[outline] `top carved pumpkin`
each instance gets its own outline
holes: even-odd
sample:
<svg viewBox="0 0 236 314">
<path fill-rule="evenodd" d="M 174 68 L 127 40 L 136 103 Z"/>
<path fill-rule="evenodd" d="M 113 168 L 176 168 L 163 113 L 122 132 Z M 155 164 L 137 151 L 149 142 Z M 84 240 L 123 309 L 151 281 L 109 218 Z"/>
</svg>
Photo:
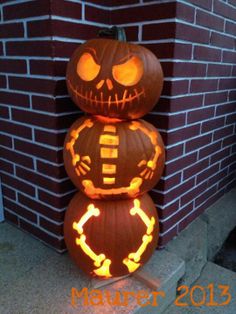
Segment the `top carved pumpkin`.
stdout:
<svg viewBox="0 0 236 314">
<path fill-rule="evenodd" d="M 67 71 L 67 84 L 70 95 L 74 102 L 84 111 L 91 114 L 107 116 L 112 118 L 129 119 L 134 119 L 142 117 L 154 107 L 160 96 L 163 85 L 163 74 L 160 63 L 154 54 L 144 47 L 129 43 L 111 39 L 98 38 L 86 42 L 78 47 L 73 54 L 68 64 Z"/>
</svg>

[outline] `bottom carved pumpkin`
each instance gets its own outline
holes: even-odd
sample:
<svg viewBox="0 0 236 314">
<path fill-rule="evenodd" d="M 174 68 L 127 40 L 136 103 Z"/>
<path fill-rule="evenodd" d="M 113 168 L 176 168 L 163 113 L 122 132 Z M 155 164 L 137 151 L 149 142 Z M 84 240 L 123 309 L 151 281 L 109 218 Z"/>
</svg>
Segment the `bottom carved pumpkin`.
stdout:
<svg viewBox="0 0 236 314">
<path fill-rule="evenodd" d="M 83 271 L 92 276 L 97 276 L 103 278 L 122 276 L 133 272 L 146 263 L 151 256 L 157 245 L 159 230 L 159 226 L 157 212 L 154 204 L 148 193 L 134 199 L 111 201 L 91 200 L 80 192 L 72 198 L 65 216 L 64 229 L 65 241 L 70 255 L 75 262 Z"/>
</svg>

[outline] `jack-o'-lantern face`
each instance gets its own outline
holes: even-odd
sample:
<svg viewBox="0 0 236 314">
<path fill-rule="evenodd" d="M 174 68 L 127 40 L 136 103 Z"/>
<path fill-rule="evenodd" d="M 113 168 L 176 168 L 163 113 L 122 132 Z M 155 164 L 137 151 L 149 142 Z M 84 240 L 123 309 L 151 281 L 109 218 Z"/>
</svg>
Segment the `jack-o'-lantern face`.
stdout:
<svg viewBox="0 0 236 314">
<path fill-rule="evenodd" d="M 151 110 L 159 98 L 162 89 L 163 81 L 162 69 L 158 60 L 151 51 L 143 47 L 129 43 L 108 39 L 95 39 L 82 44 L 74 53 L 68 64 L 67 71 L 67 84 L 69 92 L 74 102 L 83 110 L 88 113 L 124 119 L 130 119 L 139 118 Z"/>
</svg>

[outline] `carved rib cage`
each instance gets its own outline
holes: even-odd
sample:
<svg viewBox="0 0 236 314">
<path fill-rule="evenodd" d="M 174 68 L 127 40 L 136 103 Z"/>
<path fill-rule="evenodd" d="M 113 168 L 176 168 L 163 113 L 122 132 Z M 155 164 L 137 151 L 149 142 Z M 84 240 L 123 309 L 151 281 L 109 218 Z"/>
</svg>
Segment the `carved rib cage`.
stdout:
<svg viewBox="0 0 236 314">
<path fill-rule="evenodd" d="M 68 64 L 67 77 L 67 85 L 71 96 L 75 103 L 87 112 L 92 114 L 76 120 L 69 130 L 65 140 L 64 151 L 65 168 L 71 180 L 80 191 L 72 198 L 65 216 L 64 231 L 66 244 L 70 254 L 79 267 L 89 275 L 104 278 L 129 274 L 140 268 L 151 256 L 157 245 L 159 230 L 157 211 L 151 198 L 146 194 L 159 180 L 163 171 L 165 156 L 164 146 L 160 135 L 155 127 L 143 120 L 131 120 L 147 113 L 145 106 L 150 110 L 155 104 L 161 92 L 163 81 L 162 71 L 158 60 L 150 51 L 140 46 L 109 39 L 97 39 L 85 43 L 76 50 Z M 156 95 L 150 87 L 145 84 L 146 78 L 152 75 L 152 83 L 156 88 Z M 108 51 L 112 52 L 113 59 L 102 60 L 107 56 Z"/>
</svg>

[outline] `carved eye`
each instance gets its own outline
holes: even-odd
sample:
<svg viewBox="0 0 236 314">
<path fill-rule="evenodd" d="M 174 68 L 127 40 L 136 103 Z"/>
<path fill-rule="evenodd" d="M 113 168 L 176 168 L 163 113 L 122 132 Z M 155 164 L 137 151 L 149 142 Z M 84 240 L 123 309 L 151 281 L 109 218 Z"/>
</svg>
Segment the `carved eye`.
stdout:
<svg viewBox="0 0 236 314">
<path fill-rule="evenodd" d="M 143 74 L 143 64 L 141 60 L 136 56 L 132 56 L 129 60 L 122 64 L 116 65 L 112 67 L 112 73 L 115 80 L 119 83 L 125 86 L 131 86 L 137 84 L 141 78 Z"/>
<path fill-rule="evenodd" d="M 83 81 L 90 81 L 96 78 L 100 70 L 101 66 L 96 63 L 94 59 L 90 53 L 84 53 L 80 58 L 77 64 L 77 73 Z"/>
</svg>

